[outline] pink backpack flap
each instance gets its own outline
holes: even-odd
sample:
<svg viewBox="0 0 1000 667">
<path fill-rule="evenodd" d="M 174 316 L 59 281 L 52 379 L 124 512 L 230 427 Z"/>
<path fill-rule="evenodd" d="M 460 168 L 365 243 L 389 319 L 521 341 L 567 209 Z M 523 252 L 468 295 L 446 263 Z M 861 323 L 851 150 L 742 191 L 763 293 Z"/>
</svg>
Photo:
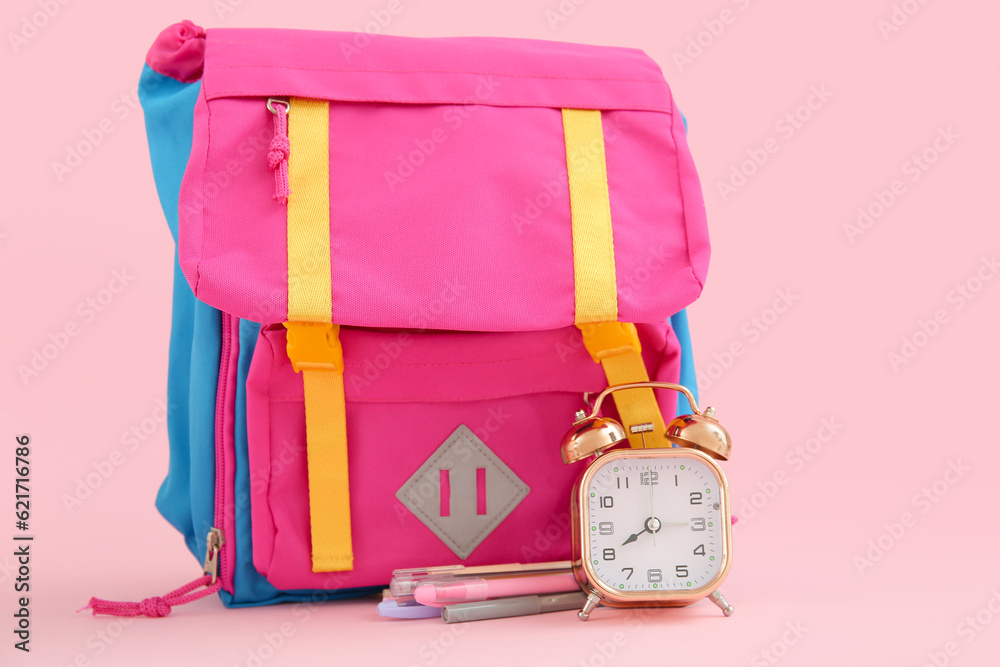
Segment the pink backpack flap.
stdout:
<svg viewBox="0 0 1000 667">
<path fill-rule="evenodd" d="M 603 256 L 620 322 L 637 323 L 643 364 L 652 379 L 678 382 L 681 346 L 666 321 L 698 296 L 710 256 L 703 200 L 679 113 L 658 66 L 641 51 L 527 40 L 483 38 L 416 39 L 373 35 L 365 49 L 356 48 L 353 34 L 309 31 L 218 29 L 207 31 L 192 151 L 180 191 L 179 260 L 194 294 L 229 317 L 263 323 L 245 384 L 254 568 L 279 590 L 338 589 L 386 584 L 394 567 L 569 559 L 568 495 L 580 468 L 562 464 L 558 442 L 587 396 L 609 383 L 582 343 L 579 326 L 580 276 L 592 261 L 574 241 L 574 219 L 587 215 L 570 189 L 572 168 L 603 153 L 614 252 Z M 341 422 L 348 472 L 341 481 L 321 480 L 313 463 L 308 385 L 289 359 L 287 321 L 295 320 L 290 295 L 311 289 L 319 266 L 330 312 L 312 312 L 313 320 L 339 325 L 337 373 L 342 375 Z M 327 520 L 349 525 L 353 561 L 319 557 L 318 504 Z M 599 111 L 598 139 L 570 147 L 564 110 Z M 292 215 L 329 234 L 329 246 L 304 243 L 289 230 Z M 312 497 L 323 483 L 338 490 L 340 501 Z M 327 190 L 316 205 L 314 176 L 328 174 Z M 232 387 L 220 391 L 220 404 L 232 405 L 237 391 Z M 674 413 L 673 399 L 657 397 L 665 418 Z M 222 433 L 224 451 L 234 448 L 231 428 Z M 311 165 L 304 176 L 294 166 L 307 155 Z M 300 265 L 289 267 L 294 244 Z M 236 500 L 223 492 L 226 508 Z"/>
<path fill-rule="evenodd" d="M 679 113 L 658 65 L 639 50 L 490 37 L 429 39 L 376 36 L 358 53 L 351 33 L 276 30 L 212 29 L 207 31 L 201 93 L 195 112 L 194 143 L 180 198 L 180 264 L 198 299 L 241 318 L 270 324 L 288 319 L 287 207 L 277 199 L 272 147 L 275 131 L 268 98 L 302 97 L 329 101 L 330 239 L 333 322 L 347 326 L 501 332 L 554 329 L 574 324 L 574 264 L 566 149 L 561 108 L 601 109 L 613 231 L 619 322 L 661 322 L 691 303 L 700 292 L 708 265 L 709 247 L 702 194 Z M 442 309 L 431 307 L 454 292 L 460 292 Z M 587 159 L 587 149 L 569 159 Z"/>
</svg>

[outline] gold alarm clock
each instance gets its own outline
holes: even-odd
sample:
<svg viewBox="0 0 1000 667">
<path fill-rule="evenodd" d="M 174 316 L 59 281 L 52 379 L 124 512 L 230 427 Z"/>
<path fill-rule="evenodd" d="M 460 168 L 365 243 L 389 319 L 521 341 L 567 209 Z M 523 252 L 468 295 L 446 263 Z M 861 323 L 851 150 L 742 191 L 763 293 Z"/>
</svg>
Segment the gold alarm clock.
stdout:
<svg viewBox="0 0 1000 667">
<path fill-rule="evenodd" d="M 567 465 L 594 456 L 574 487 L 572 497 L 574 574 L 588 597 L 579 617 L 584 621 L 599 604 L 614 607 L 684 606 L 708 597 L 728 616 L 734 611 L 718 590 L 728 574 L 732 556 L 730 498 L 727 480 L 717 461 L 727 461 L 731 447 L 730 436 L 714 417 L 713 407 L 700 412 L 693 396 L 684 386 L 663 382 L 642 382 L 609 387 L 597 396 L 590 414 L 581 411 L 562 443 L 562 458 Z M 603 400 L 613 392 L 645 387 L 667 389 L 685 394 L 695 414 L 677 417 L 667 426 L 666 437 L 675 446 L 663 448 L 627 448 L 627 431 L 615 420 L 598 416 Z M 652 430 L 653 424 L 630 424 L 629 431 L 638 435 Z"/>
</svg>

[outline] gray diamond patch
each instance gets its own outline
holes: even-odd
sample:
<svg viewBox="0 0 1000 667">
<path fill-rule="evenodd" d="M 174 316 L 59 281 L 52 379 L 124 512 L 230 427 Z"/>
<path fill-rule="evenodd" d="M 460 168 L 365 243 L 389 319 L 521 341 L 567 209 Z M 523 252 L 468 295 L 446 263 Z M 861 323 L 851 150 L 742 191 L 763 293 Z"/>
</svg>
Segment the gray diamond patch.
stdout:
<svg viewBox="0 0 1000 667">
<path fill-rule="evenodd" d="M 461 559 L 467 558 L 482 541 L 496 528 L 525 497 L 530 490 L 466 425 L 460 425 L 396 493 L 396 497 L 433 532 Z"/>
</svg>

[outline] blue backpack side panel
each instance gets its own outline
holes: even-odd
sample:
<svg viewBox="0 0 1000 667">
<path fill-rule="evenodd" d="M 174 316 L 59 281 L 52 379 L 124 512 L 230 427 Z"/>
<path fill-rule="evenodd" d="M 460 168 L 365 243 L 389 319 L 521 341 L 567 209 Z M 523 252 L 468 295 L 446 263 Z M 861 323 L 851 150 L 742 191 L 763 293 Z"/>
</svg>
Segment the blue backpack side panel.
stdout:
<svg viewBox="0 0 1000 667">
<path fill-rule="evenodd" d="M 165 518 L 181 532 L 190 550 L 198 558 L 203 557 L 206 536 L 212 520 L 214 484 L 214 399 L 219 361 L 221 322 L 218 312 L 197 301 L 180 270 L 175 250 L 172 321 L 169 349 L 168 394 L 168 432 L 170 451 L 168 474 L 157 495 L 157 508 Z M 158 195 L 175 244 L 178 237 L 178 202 L 180 187 L 192 143 L 194 104 L 200 89 L 200 83 L 185 84 L 155 72 L 146 65 L 140 77 L 139 96 L 143 107 L 152 165 Z"/>
<path fill-rule="evenodd" d="M 168 391 L 168 433 L 170 452 L 168 472 L 155 500 L 158 511 L 180 532 L 199 565 L 204 555 L 206 537 L 215 520 L 216 398 L 221 349 L 221 312 L 196 299 L 181 270 L 175 249 L 172 321 L 169 350 Z M 146 65 L 141 75 L 139 89 L 157 192 L 174 242 L 178 240 L 178 205 L 180 188 L 193 140 L 194 107 L 200 90 L 200 82 L 182 83 L 156 72 Z M 337 591 L 277 591 L 254 568 L 252 562 L 249 473 L 246 421 L 246 378 L 261 325 L 241 320 L 237 381 L 235 432 L 236 461 L 235 516 L 237 535 L 225 537 L 235 540 L 236 555 L 233 576 L 234 592 L 219 591 L 223 602 L 229 607 L 252 606 L 288 601 L 329 600 L 372 593 L 376 589 L 348 589 Z"/>
</svg>

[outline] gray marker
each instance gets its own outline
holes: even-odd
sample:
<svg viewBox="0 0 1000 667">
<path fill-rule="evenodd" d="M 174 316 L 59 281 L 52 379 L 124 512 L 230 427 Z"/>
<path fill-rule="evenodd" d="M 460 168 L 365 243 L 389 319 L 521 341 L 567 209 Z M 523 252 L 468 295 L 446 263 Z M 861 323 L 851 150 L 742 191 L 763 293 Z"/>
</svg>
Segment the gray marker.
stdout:
<svg viewBox="0 0 1000 667">
<path fill-rule="evenodd" d="M 504 618 L 575 609 L 580 609 L 586 600 L 586 595 L 582 592 L 571 592 L 554 594 L 514 597 L 447 605 L 442 609 L 442 617 L 446 623 L 450 623 Z"/>
</svg>

